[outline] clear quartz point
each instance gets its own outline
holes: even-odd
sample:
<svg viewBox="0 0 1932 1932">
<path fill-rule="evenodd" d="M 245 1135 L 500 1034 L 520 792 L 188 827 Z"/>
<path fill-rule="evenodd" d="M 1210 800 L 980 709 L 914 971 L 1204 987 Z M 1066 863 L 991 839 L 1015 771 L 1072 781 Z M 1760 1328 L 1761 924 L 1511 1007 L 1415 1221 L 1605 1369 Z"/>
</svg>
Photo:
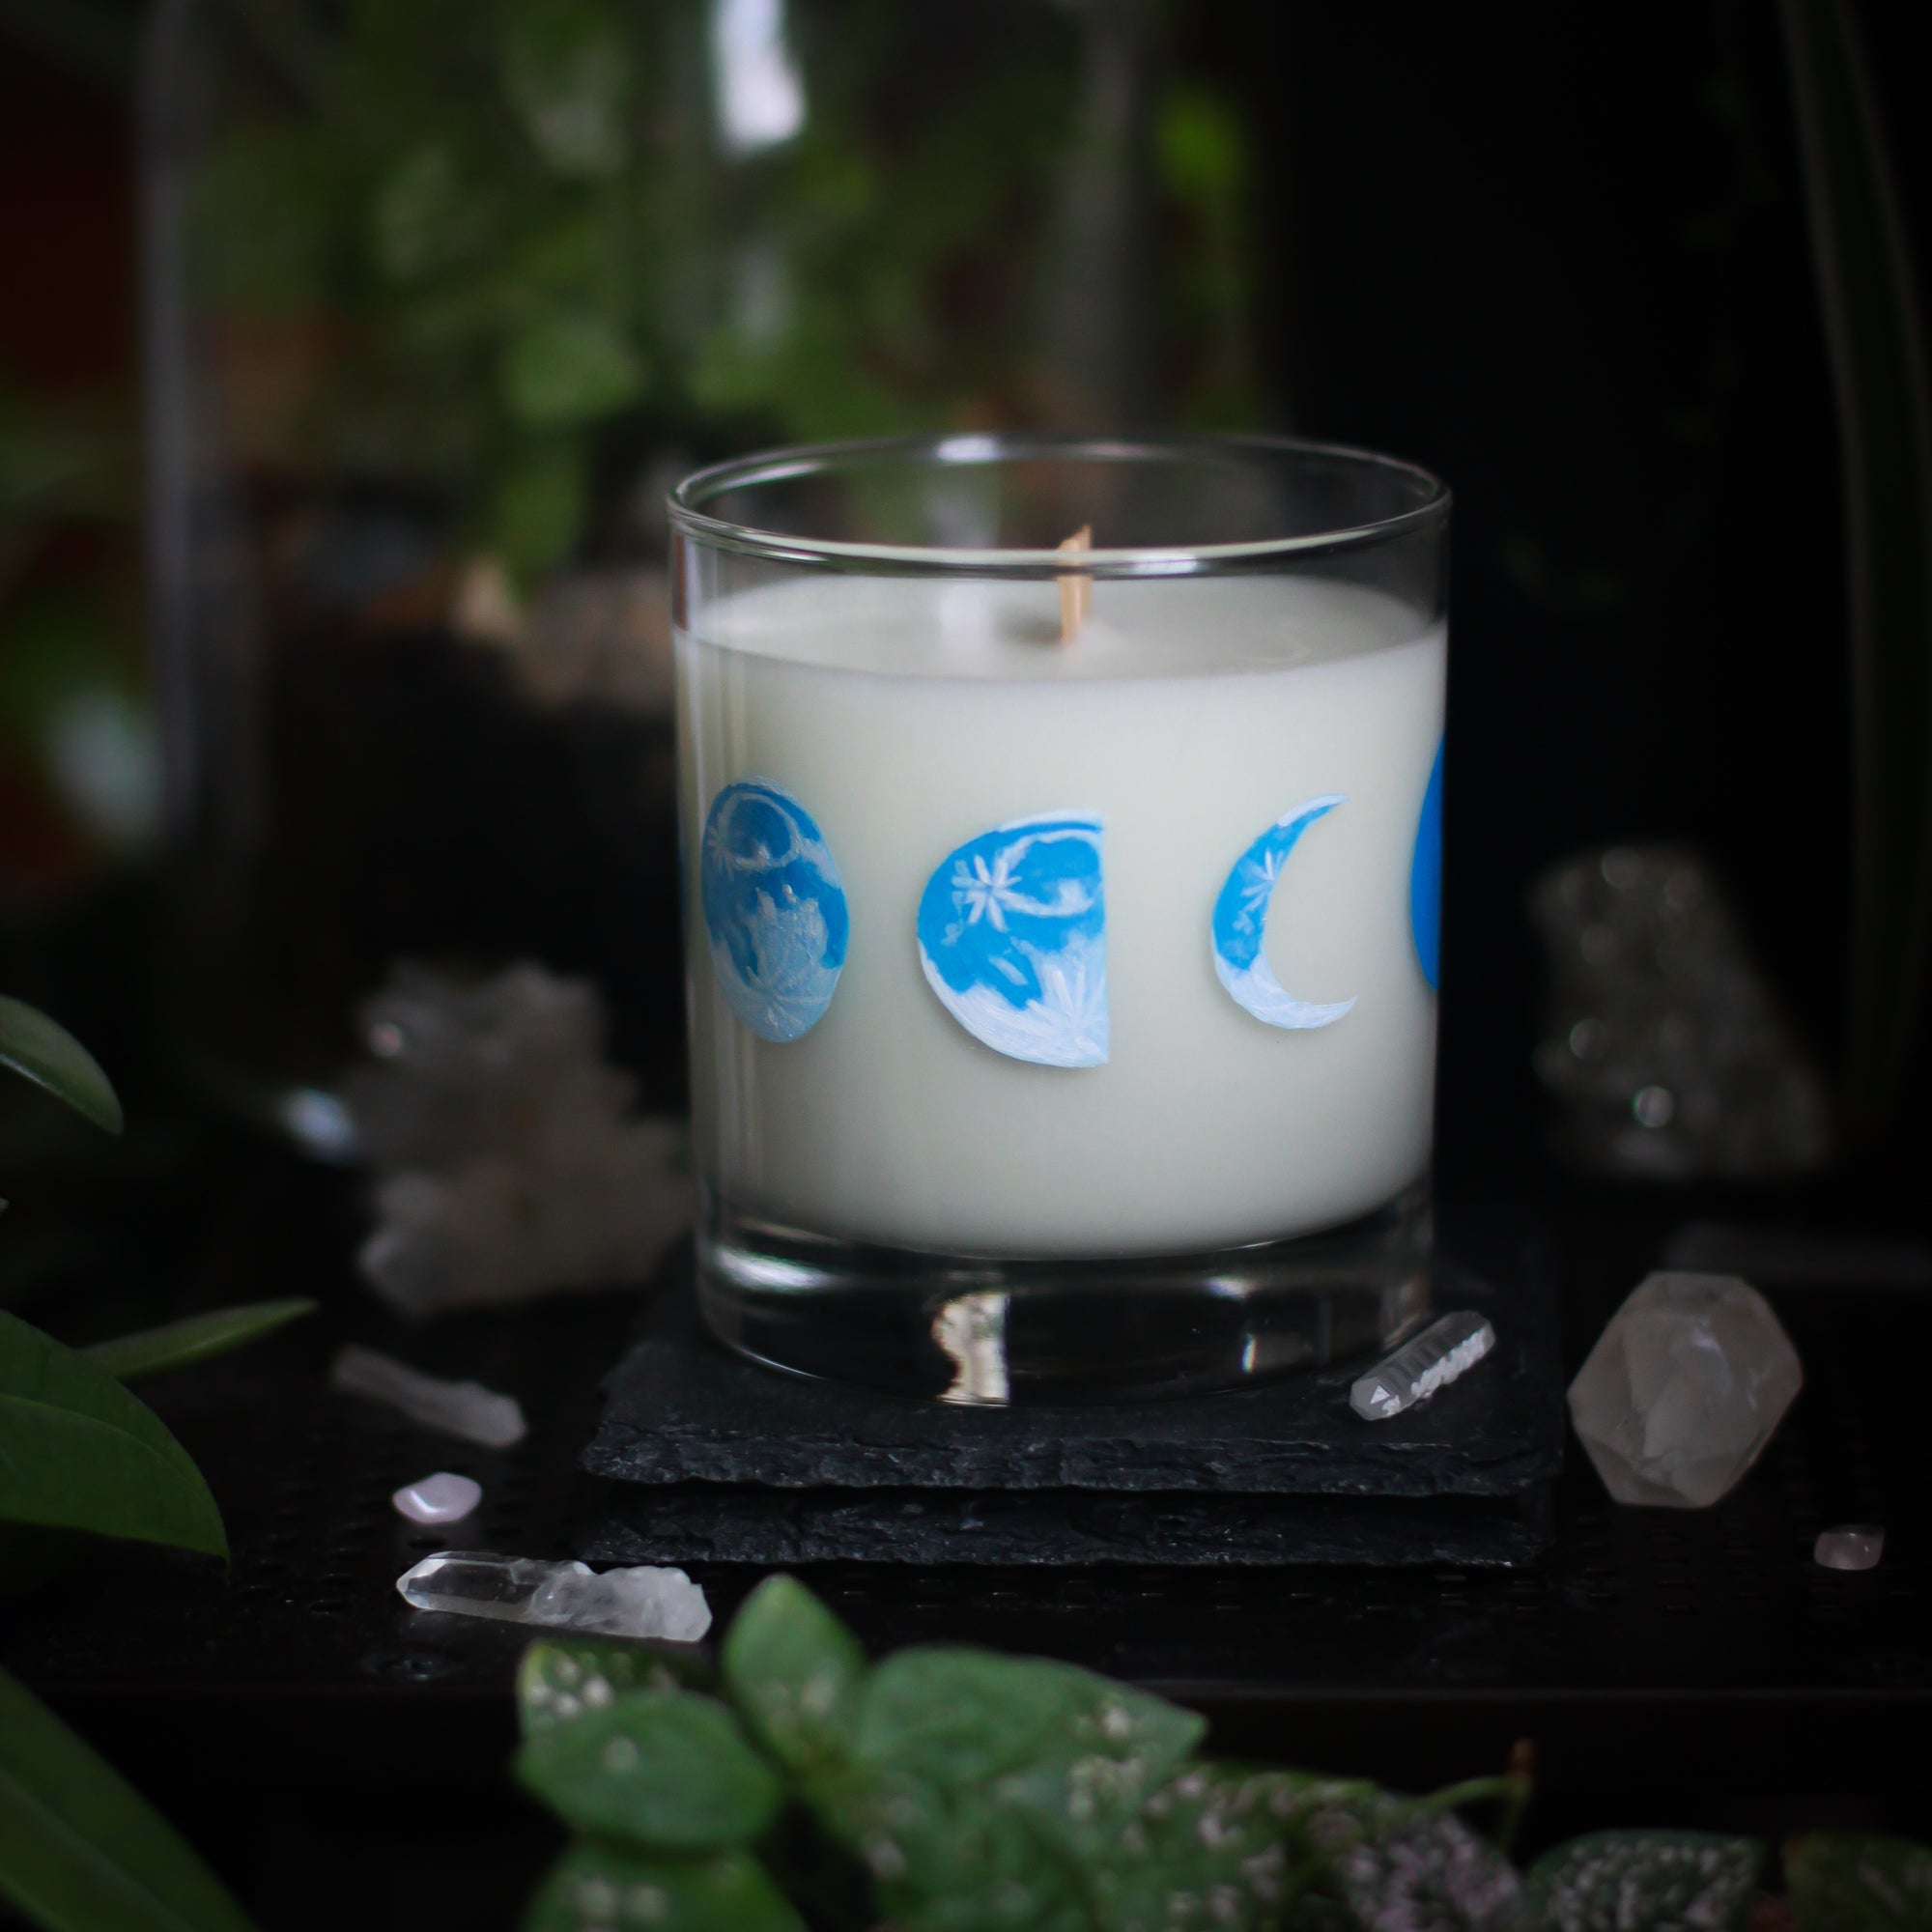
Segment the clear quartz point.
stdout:
<svg viewBox="0 0 1932 1932">
<path fill-rule="evenodd" d="M 428 1556 L 397 1579 L 397 1590 L 412 1607 L 603 1635 L 685 1642 L 696 1642 L 709 1631 L 713 1617 L 702 1589 L 682 1569 L 642 1566 L 596 1573 L 581 1562 L 554 1562 L 472 1550 L 449 1550 Z"/>
<path fill-rule="evenodd" d="M 1370 1421 L 1386 1420 L 1429 1399 L 1436 1390 L 1459 1378 L 1492 1350 L 1496 1335 L 1488 1318 L 1465 1310 L 1443 1316 L 1357 1379 L 1350 1390 L 1350 1405 L 1357 1414 Z"/>
<path fill-rule="evenodd" d="M 429 1376 L 379 1351 L 350 1343 L 340 1350 L 331 1367 L 329 1380 L 333 1389 L 382 1402 L 418 1426 L 494 1448 L 513 1447 L 527 1434 L 526 1418 L 517 1400 L 471 1381 L 450 1381 Z"/>
</svg>

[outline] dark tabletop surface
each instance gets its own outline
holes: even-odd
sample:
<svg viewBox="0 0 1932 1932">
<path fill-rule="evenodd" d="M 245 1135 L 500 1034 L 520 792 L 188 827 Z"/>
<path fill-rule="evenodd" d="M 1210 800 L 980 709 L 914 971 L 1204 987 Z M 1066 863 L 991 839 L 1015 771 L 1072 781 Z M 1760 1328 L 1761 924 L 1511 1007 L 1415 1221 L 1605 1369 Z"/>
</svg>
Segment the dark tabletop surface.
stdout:
<svg viewBox="0 0 1932 1932">
<path fill-rule="evenodd" d="M 1568 1367 L 1629 1288 L 1669 1251 L 1719 1265 L 1748 1236 L 1755 1273 L 1804 1354 L 1807 1386 L 1756 1471 L 1709 1513 L 1613 1509 L 1572 1437 L 1556 1492 L 1554 1549 L 1518 1570 L 822 1567 L 803 1573 L 874 1649 L 948 1637 L 1060 1656 L 1157 1688 L 1208 1713 L 1220 1748 L 1372 1775 L 1409 1788 L 1499 1768 L 1517 1737 L 1536 1741 L 1539 1836 L 1624 1822 L 1768 1831 L 1844 1820 L 1932 1833 L 1928 1781 L 1893 1771 L 1932 1720 L 1932 1439 L 1913 1379 L 1932 1355 L 1932 1266 L 1923 1249 L 1821 1196 L 1706 1203 L 1570 1189 L 1520 1202 L 1448 1203 L 1447 1227 L 1541 1242 L 1556 1260 Z M 0 1301 L 75 1342 L 208 1305 L 307 1292 L 324 1311 L 256 1350 L 143 1388 L 206 1471 L 230 1525 L 234 1569 L 160 1552 L 99 1549 L 0 1617 L 0 1654 L 178 1819 L 270 1926 L 384 1924 L 457 1910 L 475 1927 L 503 1924 L 556 1841 L 501 1775 L 515 1730 L 508 1684 L 523 1630 L 410 1611 L 392 1582 L 423 1551 L 459 1542 L 526 1554 L 575 1554 L 608 1512 L 609 1494 L 577 1464 L 599 1416 L 598 1385 L 639 1325 L 638 1293 L 588 1294 L 412 1329 L 386 1319 L 352 1273 L 360 1208 L 353 1180 L 252 1150 L 197 1145 L 121 1158 L 114 1188 L 43 1189 L 14 1228 Z M 477 1451 L 324 1388 L 328 1355 L 349 1338 L 519 1394 L 532 1427 L 514 1451 Z M 439 1467 L 473 1474 L 487 1492 L 478 1516 L 449 1530 L 418 1529 L 392 1512 L 389 1492 Z M 1869 1575 L 1828 1573 L 1811 1561 L 1818 1529 L 1859 1520 L 1887 1524 L 1885 1562 Z M 760 1572 L 694 1564 L 723 1625 Z"/>
</svg>

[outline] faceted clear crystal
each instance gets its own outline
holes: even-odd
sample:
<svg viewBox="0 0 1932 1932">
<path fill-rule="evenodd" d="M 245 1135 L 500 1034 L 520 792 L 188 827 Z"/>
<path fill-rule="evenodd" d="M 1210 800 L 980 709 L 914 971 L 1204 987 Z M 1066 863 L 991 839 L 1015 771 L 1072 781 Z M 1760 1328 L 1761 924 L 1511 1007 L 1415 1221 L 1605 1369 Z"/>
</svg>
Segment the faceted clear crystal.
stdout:
<svg viewBox="0 0 1932 1932">
<path fill-rule="evenodd" d="M 457 1520 L 472 1513 L 482 1498 L 482 1489 L 472 1478 L 442 1470 L 395 1491 L 391 1503 L 401 1515 L 420 1523 L 434 1524 Z"/>
<path fill-rule="evenodd" d="M 1847 1572 L 1861 1572 L 1876 1568 L 1883 1556 L 1886 1530 L 1882 1524 L 1853 1524 L 1821 1531 L 1814 1544 L 1814 1559 L 1821 1567 Z"/>
<path fill-rule="evenodd" d="M 413 1607 L 618 1637 L 691 1642 L 703 1638 L 713 1618 L 703 1592 L 681 1569 L 643 1566 L 594 1573 L 585 1564 L 512 1557 L 486 1551 L 443 1551 L 427 1557 L 398 1578 L 397 1590 Z"/>
<path fill-rule="evenodd" d="M 1355 1381 L 1350 1391 L 1350 1406 L 1367 1421 L 1384 1420 L 1414 1406 L 1462 1375 L 1492 1350 L 1495 1331 L 1486 1317 L 1461 1310 L 1438 1319 Z"/>
<path fill-rule="evenodd" d="M 1744 1476 L 1765 1447 L 1804 1382 L 1797 1352 L 1763 1296 L 1739 1277 L 1667 1272 L 1649 1275 L 1612 1318 L 1569 1389 L 1569 1408 L 1579 1438 L 1614 1500 L 1630 1504 L 1696 1508 L 1715 1504 Z"/>
</svg>

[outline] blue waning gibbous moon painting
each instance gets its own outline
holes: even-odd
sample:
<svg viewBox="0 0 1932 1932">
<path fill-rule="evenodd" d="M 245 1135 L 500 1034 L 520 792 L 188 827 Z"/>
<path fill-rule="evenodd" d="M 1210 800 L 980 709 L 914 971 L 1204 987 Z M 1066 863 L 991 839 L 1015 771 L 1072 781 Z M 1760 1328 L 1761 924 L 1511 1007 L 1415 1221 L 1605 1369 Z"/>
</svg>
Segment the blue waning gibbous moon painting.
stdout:
<svg viewBox="0 0 1932 1932">
<path fill-rule="evenodd" d="M 1253 841 L 1228 875 L 1214 905 L 1211 927 L 1215 970 L 1223 986 L 1246 1011 L 1272 1027 L 1299 1030 L 1329 1026 L 1354 1006 L 1355 998 L 1330 1003 L 1312 1003 L 1295 998 L 1281 985 L 1268 964 L 1264 948 L 1267 922 L 1283 866 L 1306 828 L 1347 801 L 1342 794 L 1314 797 L 1284 815 Z"/>
<path fill-rule="evenodd" d="M 831 1004 L 849 943 L 849 907 L 835 860 L 817 825 L 798 800 L 771 781 L 756 780 L 728 784 L 714 797 L 703 828 L 699 872 L 700 898 L 716 980 L 732 1010 L 757 1037 L 776 1043 L 796 1039 L 820 1021 Z"/>
<path fill-rule="evenodd" d="M 1420 813 L 1411 867 L 1410 887 L 1411 930 L 1420 967 L 1432 991 L 1437 989 L 1441 901 L 1442 832 L 1441 828 L 1443 748 L 1438 744 Z"/>
<path fill-rule="evenodd" d="M 1007 822 L 958 847 L 931 873 L 916 917 L 920 958 L 926 980 L 946 1009 L 973 1037 L 1005 1056 L 1044 1065 L 1072 1068 L 1102 1065 L 1109 1054 L 1101 824 L 1097 816 L 1059 813 Z"/>
</svg>

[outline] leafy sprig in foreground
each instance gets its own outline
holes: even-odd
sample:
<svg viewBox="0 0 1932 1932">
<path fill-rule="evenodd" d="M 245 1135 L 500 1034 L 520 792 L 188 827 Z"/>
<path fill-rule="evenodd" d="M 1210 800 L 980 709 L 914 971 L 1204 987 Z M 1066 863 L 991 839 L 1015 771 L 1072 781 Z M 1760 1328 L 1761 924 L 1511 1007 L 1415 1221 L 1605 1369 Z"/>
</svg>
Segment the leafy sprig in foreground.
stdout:
<svg viewBox="0 0 1932 1932">
<path fill-rule="evenodd" d="M 526 1654 L 519 1684 L 526 1741 L 516 1766 L 523 1783 L 581 1834 L 532 1900 L 525 1932 L 578 1932 L 635 1923 L 678 1932 L 891 1927 L 896 1932 L 1656 1932 L 1744 1927 L 1761 1878 L 1765 1849 L 1755 1841 L 1689 1833 L 1605 1833 L 1561 1845 L 1522 1874 L 1460 1811 L 1496 1800 L 1510 1822 L 1526 1795 L 1526 1779 L 1510 1775 L 1410 1800 L 1371 1784 L 1202 1756 L 1203 1719 L 1159 1698 L 1065 1664 L 955 1647 L 911 1648 L 872 1666 L 837 1617 L 792 1578 L 774 1577 L 748 1600 L 724 1640 L 716 1675 L 687 1654 L 605 1642 L 540 1641 Z M 1855 1924 L 1893 1932 L 1928 1932 L 1932 1853 L 1889 1841 L 1812 1838 L 1786 1852 L 1800 1932 Z"/>
</svg>

